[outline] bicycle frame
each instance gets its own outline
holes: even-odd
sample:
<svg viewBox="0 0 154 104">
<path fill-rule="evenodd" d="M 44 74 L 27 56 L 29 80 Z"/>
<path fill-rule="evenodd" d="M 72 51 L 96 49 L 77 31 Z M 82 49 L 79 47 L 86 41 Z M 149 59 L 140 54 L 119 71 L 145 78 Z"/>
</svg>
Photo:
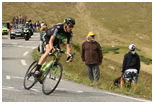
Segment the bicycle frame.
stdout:
<svg viewBox="0 0 154 104">
<path fill-rule="evenodd" d="M 59 61 L 60 58 L 59 58 L 61 55 L 61 53 L 65 53 L 66 52 L 59 50 L 61 49 L 56 48 L 56 51 L 52 54 L 48 55 L 55 58 L 49 62 L 50 66 L 44 71 L 43 72 L 40 78 L 38 79 L 43 80 L 44 79 L 46 74 L 52 69 L 54 68 Z M 46 66 L 46 65 L 45 64 L 45 66 Z"/>
</svg>

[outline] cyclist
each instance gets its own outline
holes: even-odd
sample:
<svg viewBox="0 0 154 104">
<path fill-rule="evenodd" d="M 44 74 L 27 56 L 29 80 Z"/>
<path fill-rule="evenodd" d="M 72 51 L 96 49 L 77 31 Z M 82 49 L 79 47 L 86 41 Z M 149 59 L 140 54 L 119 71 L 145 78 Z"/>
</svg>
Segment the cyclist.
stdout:
<svg viewBox="0 0 154 104">
<path fill-rule="evenodd" d="M 29 28 L 30 24 L 29 22 L 25 22 L 25 27 Z"/>
<path fill-rule="evenodd" d="M 34 32 L 33 27 L 30 19 L 29 22 L 28 20 L 25 24 L 25 27 L 29 29 L 31 35 L 33 35 L 33 30 Z"/>
<path fill-rule="evenodd" d="M 67 57 L 71 57 L 71 48 L 72 34 L 72 30 L 75 24 L 75 19 L 68 17 L 70 18 L 65 18 L 64 21 L 64 23 L 55 25 L 51 28 L 50 28 L 47 30 L 45 35 L 44 36 L 46 46 L 45 47 L 46 51 L 45 52 L 41 57 L 38 62 L 35 73 L 36 77 L 41 75 L 40 68 L 41 70 L 42 65 L 45 61 L 49 54 L 49 53 L 53 53 L 55 50 L 54 46 L 55 47 L 60 48 L 60 42 L 65 39 L 67 39 L 66 47 L 66 51 Z M 70 62 L 74 59 L 70 58 L 71 59 L 67 61 Z"/>
<path fill-rule="evenodd" d="M 129 46 L 129 50 L 131 50 L 126 54 L 125 54 L 123 62 L 122 71 L 121 88 L 122 87 L 124 87 L 124 81 L 130 80 L 132 81 L 132 85 L 135 86 L 137 82 L 138 78 L 138 75 L 140 71 L 140 60 L 139 55 L 135 52 L 135 48 L 136 48 L 134 44 L 130 44 Z"/>
</svg>

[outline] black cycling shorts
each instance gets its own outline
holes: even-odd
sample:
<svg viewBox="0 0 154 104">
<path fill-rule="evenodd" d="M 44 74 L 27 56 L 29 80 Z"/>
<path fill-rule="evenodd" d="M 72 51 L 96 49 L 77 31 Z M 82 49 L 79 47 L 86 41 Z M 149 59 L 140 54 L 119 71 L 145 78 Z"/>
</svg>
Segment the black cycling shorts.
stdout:
<svg viewBox="0 0 154 104">
<path fill-rule="evenodd" d="M 60 44 L 59 40 L 55 39 L 53 43 L 53 46 L 59 48 L 60 50 Z M 45 45 L 49 44 L 50 36 L 46 35 L 45 34 L 44 39 Z"/>
<path fill-rule="evenodd" d="M 44 38 L 45 44 L 49 44 L 50 36 L 45 35 Z"/>
</svg>

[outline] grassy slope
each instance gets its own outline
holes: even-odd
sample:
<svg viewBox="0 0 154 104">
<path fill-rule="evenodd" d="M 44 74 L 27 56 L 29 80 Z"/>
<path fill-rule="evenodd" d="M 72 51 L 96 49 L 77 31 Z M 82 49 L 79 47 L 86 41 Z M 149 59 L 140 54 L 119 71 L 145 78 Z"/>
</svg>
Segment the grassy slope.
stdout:
<svg viewBox="0 0 154 104">
<path fill-rule="evenodd" d="M 152 8 L 151 3 L 84 3 L 80 2 L 76 3 L 4 3 L 3 1 L 2 8 L 2 15 L 3 21 L 10 21 L 13 16 L 20 15 L 24 15 L 30 18 L 34 21 L 45 21 L 48 25 L 52 25 L 59 22 L 63 22 L 63 18 L 70 16 L 75 18 L 77 23 L 74 30 L 74 43 L 79 47 L 81 46 L 81 42 L 85 40 L 86 35 L 89 31 L 93 31 L 97 33 L 97 37 L 96 38 L 104 48 L 114 46 L 127 47 L 131 43 L 136 44 L 141 51 L 137 51 L 145 57 L 150 58 L 152 57 L 152 23 L 151 25 L 152 17 Z M 66 64 L 63 61 L 65 72 L 65 78 L 72 79 L 79 82 L 85 83 L 92 86 L 114 91 L 117 92 L 148 98 L 151 98 L 151 87 L 152 79 L 151 75 L 142 71 L 139 78 L 140 80 L 138 85 L 136 88 L 129 90 L 128 89 L 120 90 L 112 86 L 112 81 L 120 75 L 121 66 L 123 55 L 127 52 L 127 48 L 120 48 L 119 54 L 115 54 L 111 52 L 104 54 L 104 60 L 101 66 L 101 71 L 102 77 L 98 83 L 92 83 L 88 80 L 86 72 L 85 67 L 80 58 L 80 52 L 74 50 L 76 53 L 76 57 L 73 63 Z M 142 70 L 146 71 L 150 73 L 152 69 L 152 65 L 147 65 L 142 62 Z M 64 60 L 65 56 L 61 59 Z M 80 69 L 77 68 L 80 66 Z M 147 85 L 144 87 L 142 86 Z"/>
</svg>

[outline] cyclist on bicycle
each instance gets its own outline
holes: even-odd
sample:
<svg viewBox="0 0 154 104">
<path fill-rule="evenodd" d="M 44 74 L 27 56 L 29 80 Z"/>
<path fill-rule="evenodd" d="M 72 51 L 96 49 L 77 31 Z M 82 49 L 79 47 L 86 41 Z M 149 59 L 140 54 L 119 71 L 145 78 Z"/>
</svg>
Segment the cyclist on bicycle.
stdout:
<svg viewBox="0 0 154 104">
<path fill-rule="evenodd" d="M 55 47 L 60 48 L 60 44 L 62 40 L 67 39 L 66 47 L 66 51 L 67 57 L 71 57 L 71 48 L 72 34 L 72 30 L 75 24 L 75 19 L 68 17 L 70 18 L 66 18 L 65 17 L 64 22 L 63 24 L 59 24 L 55 25 L 51 28 L 50 28 L 47 30 L 45 35 L 44 36 L 46 46 L 45 47 L 46 51 L 45 52 L 41 57 L 38 62 L 35 73 L 36 76 L 39 76 L 41 74 L 40 70 L 42 66 L 42 65 L 45 61 L 49 54 L 49 53 L 53 53 L 55 50 L 54 46 Z M 70 62 L 72 61 L 72 58 L 71 58 L 67 61 Z"/>
<path fill-rule="evenodd" d="M 124 81 L 128 81 L 131 80 L 133 86 L 135 86 L 135 83 L 136 85 L 138 79 L 138 75 L 140 71 L 140 60 L 139 55 L 135 52 L 135 48 L 136 48 L 134 44 L 130 44 L 129 46 L 129 50 L 131 50 L 126 54 L 125 54 L 123 62 L 122 71 L 122 78 L 125 80 L 121 80 L 121 87 L 125 86 L 124 85 Z"/>
</svg>

